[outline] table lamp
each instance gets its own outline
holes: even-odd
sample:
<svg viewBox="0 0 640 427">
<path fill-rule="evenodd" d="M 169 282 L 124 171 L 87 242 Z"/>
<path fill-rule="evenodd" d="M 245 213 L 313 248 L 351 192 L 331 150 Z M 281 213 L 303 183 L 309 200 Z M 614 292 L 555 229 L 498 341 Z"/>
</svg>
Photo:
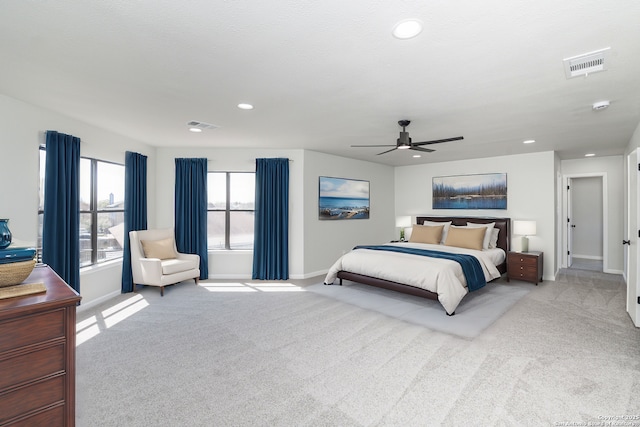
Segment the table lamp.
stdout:
<svg viewBox="0 0 640 427">
<path fill-rule="evenodd" d="M 400 216 L 396 217 L 396 227 L 400 227 L 400 240 L 403 241 L 405 240 L 404 235 L 404 231 L 405 227 L 411 227 L 412 225 L 412 217 L 410 216 Z"/>
<path fill-rule="evenodd" d="M 536 234 L 536 221 L 528 220 L 514 220 L 513 227 L 514 228 L 513 233 L 521 236 L 521 252 L 528 252 L 529 248 L 528 241 L 529 243 L 528 237 Z"/>
</svg>

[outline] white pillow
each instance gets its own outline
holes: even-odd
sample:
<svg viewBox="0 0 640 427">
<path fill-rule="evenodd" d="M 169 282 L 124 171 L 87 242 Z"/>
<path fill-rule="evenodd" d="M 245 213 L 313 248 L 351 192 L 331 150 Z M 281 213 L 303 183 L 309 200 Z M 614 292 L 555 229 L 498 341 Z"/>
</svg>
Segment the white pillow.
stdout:
<svg viewBox="0 0 640 427">
<path fill-rule="evenodd" d="M 410 227 L 405 227 L 404 230 L 404 237 L 405 241 L 409 241 L 411 236 L 412 230 L 414 228 Z"/>
<path fill-rule="evenodd" d="M 491 232 L 492 233 L 491 238 L 489 244 L 489 249 L 493 249 L 497 248 L 497 243 L 500 229 L 494 227 Z"/>
<path fill-rule="evenodd" d="M 485 234 L 483 242 L 483 249 L 488 249 L 489 247 L 492 235 L 492 230 L 493 230 L 495 226 L 495 222 L 484 224 L 467 222 L 467 227 L 473 228 L 477 228 L 484 227 L 486 228 Z"/>
<path fill-rule="evenodd" d="M 440 243 L 442 244 L 446 241 L 447 235 L 447 234 L 452 223 L 452 221 L 445 221 L 441 222 L 437 221 L 428 221 L 424 220 L 423 225 L 428 226 L 437 226 L 445 224 L 444 225 L 441 241 Z"/>
</svg>

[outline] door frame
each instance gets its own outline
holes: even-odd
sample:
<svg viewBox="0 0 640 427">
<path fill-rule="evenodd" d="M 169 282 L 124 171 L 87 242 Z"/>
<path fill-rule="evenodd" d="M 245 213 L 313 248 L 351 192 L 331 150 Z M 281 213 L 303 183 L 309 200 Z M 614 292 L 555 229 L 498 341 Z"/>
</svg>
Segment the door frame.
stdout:
<svg viewBox="0 0 640 427">
<path fill-rule="evenodd" d="M 640 274 L 640 266 L 638 250 L 638 246 L 640 243 L 640 236 L 638 232 L 640 221 L 640 197 L 639 193 L 640 175 L 640 162 L 638 149 L 635 149 L 626 156 L 625 166 L 627 175 L 626 202 L 626 211 L 625 236 L 630 241 L 630 245 L 626 246 L 624 250 L 624 271 L 623 275 L 625 280 L 627 297 L 626 306 L 626 310 L 635 326 L 640 328 L 640 306 L 637 299 L 640 294 L 640 286 L 638 283 L 638 274 Z"/>
<path fill-rule="evenodd" d="M 568 189 L 571 179 L 598 177 L 602 178 L 602 216 L 603 220 L 602 224 L 603 238 L 603 272 L 608 273 L 617 273 L 609 270 L 608 253 L 608 201 L 607 172 L 599 173 L 569 174 L 563 175 L 563 212 L 562 221 L 564 225 L 562 228 L 562 240 L 563 244 L 562 259 L 562 268 L 569 268 L 569 257 L 567 253 L 570 247 L 568 228 L 570 224 L 567 221 L 569 213 L 570 194 Z"/>
</svg>

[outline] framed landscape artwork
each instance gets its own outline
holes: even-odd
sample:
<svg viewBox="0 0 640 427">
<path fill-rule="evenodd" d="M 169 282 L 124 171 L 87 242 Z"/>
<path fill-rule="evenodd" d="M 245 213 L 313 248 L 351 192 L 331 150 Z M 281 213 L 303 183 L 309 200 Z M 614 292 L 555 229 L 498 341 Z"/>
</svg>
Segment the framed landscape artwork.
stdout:
<svg viewBox="0 0 640 427">
<path fill-rule="evenodd" d="M 324 220 L 359 219 L 368 219 L 370 206 L 369 191 L 370 184 L 369 181 L 319 176 L 319 219 Z"/>
<path fill-rule="evenodd" d="M 493 173 L 491 174 L 461 175 L 455 176 L 437 177 L 433 177 L 432 182 L 432 205 L 433 209 L 507 209 L 507 178 L 506 173 Z"/>
</svg>

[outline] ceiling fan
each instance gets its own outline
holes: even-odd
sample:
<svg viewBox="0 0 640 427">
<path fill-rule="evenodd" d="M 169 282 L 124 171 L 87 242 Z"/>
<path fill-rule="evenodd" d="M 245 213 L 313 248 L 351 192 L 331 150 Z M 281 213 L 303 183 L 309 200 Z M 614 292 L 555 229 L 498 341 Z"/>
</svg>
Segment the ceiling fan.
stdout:
<svg viewBox="0 0 640 427">
<path fill-rule="evenodd" d="M 397 122 L 402 128 L 396 145 L 351 145 L 351 147 L 395 147 L 391 149 L 377 154 L 379 155 L 388 153 L 397 149 L 408 149 L 423 152 L 434 152 L 435 150 L 427 148 L 422 148 L 422 146 L 453 141 L 462 140 L 462 136 L 443 139 L 421 142 L 412 142 L 408 132 L 406 132 L 406 127 L 410 124 L 410 120 L 401 120 Z"/>
</svg>

